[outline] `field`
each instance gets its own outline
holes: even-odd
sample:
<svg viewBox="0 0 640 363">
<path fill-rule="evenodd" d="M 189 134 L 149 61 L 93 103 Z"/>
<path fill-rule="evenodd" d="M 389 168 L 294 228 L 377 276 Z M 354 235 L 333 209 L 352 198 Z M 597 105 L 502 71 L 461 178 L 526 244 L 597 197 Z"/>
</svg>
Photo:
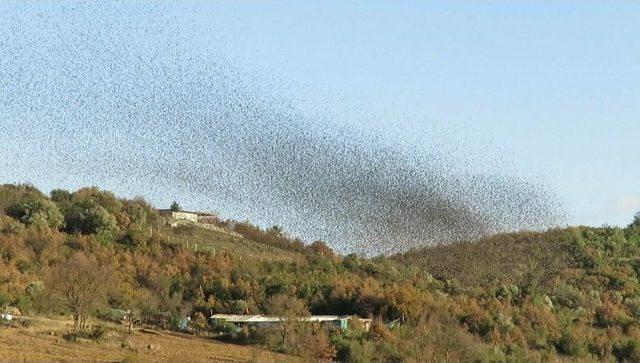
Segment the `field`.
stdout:
<svg viewBox="0 0 640 363">
<path fill-rule="evenodd" d="M 112 324 L 100 324 L 107 327 L 107 332 L 98 340 L 78 339 L 74 342 L 66 340 L 63 335 L 72 329 L 72 321 L 43 318 L 29 318 L 0 325 L 0 361 L 5 362 L 42 361 L 54 361 L 58 362 L 75 361 L 110 362 L 145 362 L 149 361 L 160 362 L 178 361 L 191 362 L 298 362 L 295 357 L 276 354 L 255 348 L 223 343 L 208 338 L 173 332 L 142 329 L 134 329 L 129 335 L 124 327 Z"/>
</svg>

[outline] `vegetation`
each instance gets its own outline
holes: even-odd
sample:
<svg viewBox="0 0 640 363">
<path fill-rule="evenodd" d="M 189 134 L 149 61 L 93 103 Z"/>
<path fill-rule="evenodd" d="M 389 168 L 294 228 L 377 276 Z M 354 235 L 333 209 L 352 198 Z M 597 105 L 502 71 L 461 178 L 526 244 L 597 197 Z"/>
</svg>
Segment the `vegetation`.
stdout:
<svg viewBox="0 0 640 363">
<path fill-rule="evenodd" d="M 364 258 L 354 255 L 338 256 L 321 240 L 310 244 L 287 236 L 278 226 L 265 230 L 244 222 L 214 220 L 218 227 L 241 234 L 242 238 L 193 225 L 171 228 L 144 199 L 125 200 L 94 187 L 71 192 L 55 189 L 49 197 L 27 185 L 0 185 L 0 305 L 16 307 L 28 315 L 71 314 L 78 331 L 69 337 L 96 333 L 84 333 L 87 319 L 108 308 L 129 312 L 143 325 L 179 329 L 184 318 L 191 317 L 190 330 L 202 336 L 218 336 L 242 344 L 259 344 L 272 350 L 320 360 L 336 359 L 347 362 L 386 361 L 531 361 L 569 359 L 592 361 L 640 361 L 640 213 L 627 228 L 605 227 L 579 227 L 546 231 L 500 234 L 477 241 L 412 250 L 399 255 Z M 284 319 L 277 330 L 246 329 L 241 331 L 225 324 L 211 325 L 207 318 L 212 313 L 276 314 Z M 354 322 L 345 332 L 298 321 L 296 317 L 310 314 L 356 315 L 375 319 L 368 331 Z"/>
<path fill-rule="evenodd" d="M 177 201 L 173 201 L 170 207 L 170 210 L 176 212 L 178 212 L 182 210 L 181 206 L 179 205 Z"/>
</svg>

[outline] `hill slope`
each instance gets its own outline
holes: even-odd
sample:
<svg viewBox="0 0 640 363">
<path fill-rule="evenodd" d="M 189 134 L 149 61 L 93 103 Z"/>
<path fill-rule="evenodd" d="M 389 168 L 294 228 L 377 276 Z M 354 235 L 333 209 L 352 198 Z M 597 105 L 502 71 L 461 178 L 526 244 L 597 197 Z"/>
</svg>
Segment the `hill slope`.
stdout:
<svg viewBox="0 0 640 363">
<path fill-rule="evenodd" d="M 107 309 L 131 310 L 139 326 L 178 330 L 185 329 L 184 318 L 192 318 L 185 330 L 208 339 L 222 339 L 241 345 L 256 345 L 310 359 L 338 359 L 344 361 L 530 361 L 574 358 L 587 361 L 640 360 L 640 289 L 638 285 L 640 266 L 640 218 L 627 228 L 575 228 L 495 235 L 478 241 L 420 249 L 393 256 L 362 258 L 354 255 L 340 256 L 320 241 L 308 244 L 287 236 L 277 226 L 264 231 L 246 222 L 213 221 L 216 228 L 194 225 L 171 227 L 142 199 L 126 200 L 92 187 L 70 192 L 55 189 L 49 197 L 28 186 L 7 185 L 0 187 L 0 306 L 15 306 L 29 315 L 71 316 L 81 332 L 87 318 L 90 324 L 106 324 Z M 212 326 L 206 318 L 210 313 L 269 314 L 292 317 L 308 314 L 357 315 L 376 319 L 368 332 L 355 325 L 343 332 L 308 324 L 286 324 L 275 330 L 248 329 L 238 332 L 226 326 Z M 90 298 L 71 299 L 73 291 L 91 291 Z"/>
</svg>

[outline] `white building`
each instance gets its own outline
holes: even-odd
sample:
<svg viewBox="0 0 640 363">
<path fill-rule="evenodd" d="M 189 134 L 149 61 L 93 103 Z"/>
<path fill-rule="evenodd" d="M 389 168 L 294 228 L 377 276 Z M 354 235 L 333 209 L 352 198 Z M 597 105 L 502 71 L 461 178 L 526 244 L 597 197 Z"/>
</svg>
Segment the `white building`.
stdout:
<svg viewBox="0 0 640 363">
<path fill-rule="evenodd" d="M 211 320 L 216 321 L 222 321 L 231 323 L 237 326 L 247 325 L 266 326 L 273 326 L 278 324 L 285 319 L 281 317 L 257 315 L 216 314 L 210 317 Z M 298 318 L 300 321 L 307 322 L 316 322 L 329 327 L 343 329 L 348 329 L 350 320 L 354 318 L 350 316 L 324 315 L 313 315 L 311 316 Z M 366 330 L 368 330 L 373 319 L 355 318 L 361 322 Z"/>
</svg>

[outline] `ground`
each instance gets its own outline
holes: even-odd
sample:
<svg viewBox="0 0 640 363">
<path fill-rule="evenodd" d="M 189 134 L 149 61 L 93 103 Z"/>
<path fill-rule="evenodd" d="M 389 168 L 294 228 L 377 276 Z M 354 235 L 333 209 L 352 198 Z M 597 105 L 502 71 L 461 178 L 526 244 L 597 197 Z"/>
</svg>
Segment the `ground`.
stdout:
<svg viewBox="0 0 640 363">
<path fill-rule="evenodd" d="M 164 361 L 199 362 L 298 362 L 295 357 L 276 354 L 256 348 L 223 343 L 208 338 L 173 332 L 135 328 L 129 335 L 124 327 L 113 324 L 99 323 L 108 329 L 103 338 L 97 341 L 86 339 L 82 339 L 72 342 L 62 338 L 65 333 L 72 330 L 71 320 L 41 318 L 24 318 L 25 324 L 17 320 L 9 324 L 4 322 L 0 326 L 0 362 L 48 361 L 64 362 L 70 361 L 115 362 L 160 362 Z"/>
</svg>

